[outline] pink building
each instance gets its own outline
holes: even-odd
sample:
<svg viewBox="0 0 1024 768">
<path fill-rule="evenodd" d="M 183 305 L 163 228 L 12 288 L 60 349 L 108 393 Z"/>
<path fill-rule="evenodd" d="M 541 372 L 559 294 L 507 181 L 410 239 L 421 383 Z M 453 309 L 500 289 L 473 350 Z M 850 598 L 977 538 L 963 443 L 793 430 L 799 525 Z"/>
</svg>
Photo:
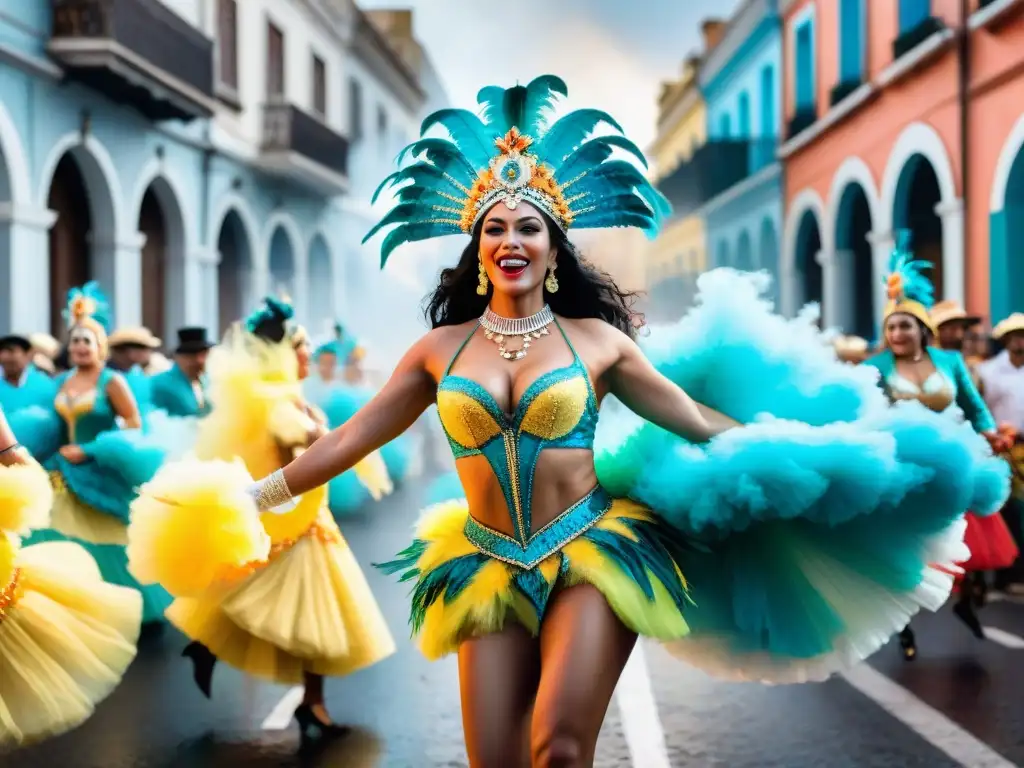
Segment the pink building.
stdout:
<svg viewBox="0 0 1024 768">
<path fill-rule="evenodd" d="M 933 279 L 940 296 L 964 302 L 970 311 L 997 321 L 1013 310 L 1024 310 L 1024 160 L 1019 160 L 1024 137 L 1024 0 L 967 0 L 965 15 L 958 0 L 781 0 L 784 23 L 784 101 L 788 131 L 779 153 L 784 160 L 786 209 L 781 271 L 783 310 L 792 312 L 807 300 L 821 300 L 826 323 L 872 338 L 883 301 L 883 275 L 896 232 L 911 229 L 916 253 L 934 263 Z"/>
</svg>

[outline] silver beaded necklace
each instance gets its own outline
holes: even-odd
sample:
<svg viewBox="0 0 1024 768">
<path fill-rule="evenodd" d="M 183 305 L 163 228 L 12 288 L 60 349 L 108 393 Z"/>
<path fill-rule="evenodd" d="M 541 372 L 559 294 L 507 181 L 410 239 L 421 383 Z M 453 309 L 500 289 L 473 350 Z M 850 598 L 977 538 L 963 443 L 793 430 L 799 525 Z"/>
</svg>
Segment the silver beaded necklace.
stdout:
<svg viewBox="0 0 1024 768">
<path fill-rule="evenodd" d="M 495 342 L 502 358 L 515 362 L 525 357 L 532 342 L 549 334 L 549 326 L 555 319 L 549 306 L 545 305 L 538 313 L 524 318 L 506 318 L 496 314 L 488 307 L 479 322 L 485 333 L 486 338 Z M 505 341 L 511 337 L 522 337 L 522 346 L 515 350 L 508 350 Z"/>
</svg>

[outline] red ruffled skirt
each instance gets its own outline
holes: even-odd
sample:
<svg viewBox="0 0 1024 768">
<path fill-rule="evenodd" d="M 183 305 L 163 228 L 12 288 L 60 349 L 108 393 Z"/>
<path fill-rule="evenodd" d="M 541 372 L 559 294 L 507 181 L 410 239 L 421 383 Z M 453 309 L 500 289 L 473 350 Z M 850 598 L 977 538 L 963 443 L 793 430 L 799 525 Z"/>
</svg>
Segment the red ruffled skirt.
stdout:
<svg viewBox="0 0 1024 768">
<path fill-rule="evenodd" d="M 968 511 L 966 515 L 967 526 L 964 540 L 972 555 L 966 562 L 959 564 L 967 571 L 984 571 L 997 570 L 1010 567 L 1016 560 L 1019 554 L 1019 549 L 1002 515 L 998 512 L 987 516 L 980 516 Z"/>
</svg>

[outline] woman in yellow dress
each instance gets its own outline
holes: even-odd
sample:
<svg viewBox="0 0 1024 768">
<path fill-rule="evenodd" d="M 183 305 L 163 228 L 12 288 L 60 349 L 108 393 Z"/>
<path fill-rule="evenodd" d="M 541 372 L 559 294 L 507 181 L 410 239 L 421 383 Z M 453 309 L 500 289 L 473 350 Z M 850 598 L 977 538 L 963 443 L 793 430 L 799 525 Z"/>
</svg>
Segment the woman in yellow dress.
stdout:
<svg viewBox="0 0 1024 768">
<path fill-rule="evenodd" d="M 115 688 L 135 656 L 142 615 L 142 599 L 137 590 L 104 583 L 97 565 L 84 548 L 71 542 L 49 542 L 21 548 L 20 535 L 48 525 L 53 496 L 47 474 L 16 441 L 0 409 L 0 750 L 44 739 L 77 727 L 90 716 L 95 706 Z"/>
<path fill-rule="evenodd" d="M 169 621 L 192 640 L 183 653 L 193 661 L 195 682 L 206 696 L 210 696 L 213 670 L 217 659 L 268 682 L 305 685 L 304 703 L 294 712 L 303 738 L 317 732 L 326 736 L 343 730 L 332 724 L 324 706 L 323 677 L 347 675 L 392 655 L 396 646 L 359 567 L 326 506 L 326 485 L 308 493 L 289 512 L 262 516 L 268 550 L 250 552 L 236 546 L 236 567 L 221 567 L 225 533 L 216 513 L 224 506 L 214 499 L 203 513 L 176 526 L 173 534 L 146 521 L 162 517 L 161 503 L 186 482 L 173 471 L 147 485 L 148 497 L 135 503 L 129 533 L 128 557 L 133 574 L 144 584 L 159 583 L 177 598 L 166 612 Z M 283 466 L 328 431 L 324 416 L 300 396 L 300 380 L 308 375 L 310 352 L 305 331 L 287 326 L 293 312 L 288 304 L 267 298 L 266 306 L 229 332 L 223 343 L 212 351 L 208 363 L 213 411 L 200 425 L 196 453 L 199 458 L 213 460 L 240 457 L 245 466 L 216 464 L 212 475 L 243 471 L 259 478 Z M 355 470 L 377 498 L 391 490 L 380 454 L 373 454 Z M 204 479 L 189 476 L 189 485 L 201 496 Z"/>
</svg>

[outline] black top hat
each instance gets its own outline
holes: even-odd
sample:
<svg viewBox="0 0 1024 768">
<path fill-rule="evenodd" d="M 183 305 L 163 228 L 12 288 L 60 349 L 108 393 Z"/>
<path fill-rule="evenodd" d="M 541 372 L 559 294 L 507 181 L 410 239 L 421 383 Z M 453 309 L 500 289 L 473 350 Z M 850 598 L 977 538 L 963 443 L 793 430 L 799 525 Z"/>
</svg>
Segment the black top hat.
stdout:
<svg viewBox="0 0 1024 768">
<path fill-rule="evenodd" d="M 206 329 L 201 327 L 186 327 L 178 330 L 177 332 L 179 344 L 174 354 L 185 354 L 201 352 L 210 349 L 215 344 L 207 339 Z"/>
<path fill-rule="evenodd" d="M 4 349 L 14 347 L 19 347 L 26 352 L 32 351 L 32 344 L 28 337 L 20 334 L 11 333 L 6 335 L 0 336 L 0 349 Z"/>
</svg>

